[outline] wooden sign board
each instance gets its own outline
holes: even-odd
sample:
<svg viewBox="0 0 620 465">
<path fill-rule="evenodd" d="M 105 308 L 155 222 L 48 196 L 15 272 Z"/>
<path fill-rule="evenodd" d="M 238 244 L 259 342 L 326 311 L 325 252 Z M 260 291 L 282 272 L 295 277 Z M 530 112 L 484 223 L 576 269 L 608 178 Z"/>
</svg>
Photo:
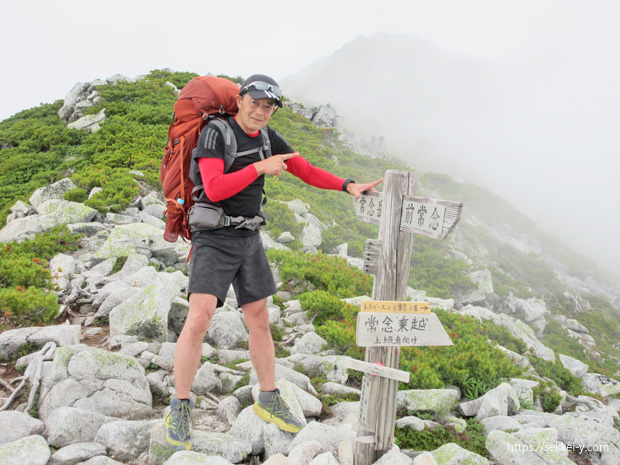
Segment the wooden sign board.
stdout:
<svg viewBox="0 0 620 465">
<path fill-rule="evenodd" d="M 361 389 L 360 406 L 360 410 L 359 423 L 364 426 L 368 428 L 368 415 L 370 394 L 371 384 L 371 376 L 363 376 L 362 384 Z"/>
<path fill-rule="evenodd" d="M 408 383 L 410 379 L 410 372 L 396 369 L 385 366 L 353 359 L 347 359 L 344 364 L 346 368 L 364 372 L 365 373 L 392 379 L 403 382 Z"/>
<path fill-rule="evenodd" d="M 358 346 L 363 347 L 418 346 L 448 346 L 453 344 L 437 316 L 433 313 L 423 314 L 414 314 L 367 312 L 359 312 L 357 320 L 356 339 Z"/>
<path fill-rule="evenodd" d="M 388 313 L 420 313 L 427 314 L 431 313 L 431 308 L 429 302 L 389 301 L 361 301 L 361 312 Z"/>
<path fill-rule="evenodd" d="M 415 233 L 432 238 L 443 239 L 453 230 L 459 219 L 462 208 L 462 203 L 449 201 L 417 197 L 404 196 L 401 218 L 400 230 Z"/>
<path fill-rule="evenodd" d="M 443 239 L 453 230 L 459 220 L 462 208 L 462 203 L 444 200 L 408 196 L 404 196 L 401 212 L 400 230 L 418 234 L 437 239 Z M 359 199 L 354 199 L 355 212 L 358 219 L 373 224 L 378 224 L 384 211 L 383 198 L 383 192 L 366 192 L 361 195 Z"/>
</svg>

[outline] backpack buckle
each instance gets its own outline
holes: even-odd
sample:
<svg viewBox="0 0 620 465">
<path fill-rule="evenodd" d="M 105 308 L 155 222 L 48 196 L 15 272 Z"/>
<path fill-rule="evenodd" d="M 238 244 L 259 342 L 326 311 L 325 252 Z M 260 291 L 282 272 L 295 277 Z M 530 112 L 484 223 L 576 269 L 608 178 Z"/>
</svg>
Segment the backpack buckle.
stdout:
<svg viewBox="0 0 620 465">
<path fill-rule="evenodd" d="M 231 217 L 229 216 L 223 216 L 223 221 L 224 219 L 223 226 L 224 227 L 226 227 L 231 225 Z"/>
</svg>

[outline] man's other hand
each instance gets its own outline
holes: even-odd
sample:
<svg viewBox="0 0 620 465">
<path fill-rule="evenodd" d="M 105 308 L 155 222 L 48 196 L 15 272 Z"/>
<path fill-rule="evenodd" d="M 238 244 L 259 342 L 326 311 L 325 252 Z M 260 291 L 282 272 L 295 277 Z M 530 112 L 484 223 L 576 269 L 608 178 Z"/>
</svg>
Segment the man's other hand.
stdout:
<svg viewBox="0 0 620 465">
<path fill-rule="evenodd" d="M 373 192 L 378 192 L 374 187 L 382 182 L 383 178 L 376 181 L 368 183 L 350 183 L 347 187 L 347 192 L 352 195 L 356 198 L 359 198 L 362 192 L 370 191 Z"/>
</svg>

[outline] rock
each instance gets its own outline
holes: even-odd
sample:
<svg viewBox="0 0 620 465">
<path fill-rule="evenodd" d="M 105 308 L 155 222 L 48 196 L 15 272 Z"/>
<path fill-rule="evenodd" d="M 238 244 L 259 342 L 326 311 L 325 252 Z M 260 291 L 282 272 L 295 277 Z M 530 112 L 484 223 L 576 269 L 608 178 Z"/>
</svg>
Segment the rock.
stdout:
<svg viewBox="0 0 620 465">
<path fill-rule="evenodd" d="M 532 349 L 535 355 L 549 361 L 555 361 L 555 354 L 551 349 L 543 345 L 536 337 L 533 330 L 524 323 L 507 315 L 494 315 L 492 321 L 496 324 L 504 327 L 514 336 L 526 343 L 528 348 Z"/>
<path fill-rule="evenodd" d="M 309 465 L 340 465 L 340 464 L 332 452 L 326 452 L 317 456 L 311 461 Z"/>
<path fill-rule="evenodd" d="M 290 350 L 291 354 L 299 353 L 308 354 L 318 354 L 323 350 L 323 346 L 327 346 L 327 341 L 323 338 L 314 332 L 310 332 L 305 334 L 300 338 L 295 341 L 295 345 Z"/>
<path fill-rule="evenodd" d="M 288 459 L 291 465 L 308 465 L 312 460 L 322 449 L 321 444 L 317 441 L 310 440 L 299 444 L 292 449 L 288 455 Z"/>
<path fill-rule="evenodd" d="M 351 430 L 345 430 L 314 421 L 311 422 L 298 433 L 292 442 L 289 448 L 289 453 L 298 445 L 307 441 L 316 441 L 321 444 L 321 452 L 328 452 L 337 453 L 338 446 L 343 440 L 355 440 L 355 431 Z"/>
<path fill-rule="evenodd" d="M 240 342 L 246 342 L 250 339 L 248 333 L 238 312 L 234 310 L 230 311 L 225 311 L 217 312 L 213 317 L 212 323 L 206 337 L 206 341 L 215 346 L 227 349 L 233 349 L 237 347 Z"/>
<path fill-rule="evenodd" d="M 240 401 L 234 396 L 229 396 L 220 401 L 218 408 L 218 417 L 232 426 L 242 409 Z"/>
<path fill-rule="evenodd" d="M 276 385 L 280 390 L 283 397 L 291 409 L 292 413 L 306 425 L 305 417 L 317 417 L 321 414 L 322 406 L 321 401 L 298 386 L 285 379 L 278 379 Z M 260 389 L 257 383 L 253 389 L 252 393 L 254 401 L 258 399 Z"/>
<path fill-rule="evenodd" d="M 263 461 L 263 465 L 291 465 L 291 462 L 284 455 L 280 454 L 275 454 L 277 455 L 272 456 L 264 462 Z"/>
<path fill-rule="evenodd" d="M 140 254 L 149 257 L 157 251 L 165 249 L 170 249 L 174 250 L 174 245 L 164 240 L 160 229 L 144 223 L 136 223 L 132 224 L 116 226 L 101 248 L 95 253 L 95 257 L 101 259 L 105 259 L 113 257 L 126 257 L 132 254 Z"/>
<path fill-rule="evenodd" d="M 566 448 L 562 454 L 562 444 L 557 442 L 557 430 L 553 429 L 532 429 L 510 434 L 499 430 L 491 431 L 487 437 L 485 445 L 496 461 L 500 463 L 517 463 L 527 465 L 544 465 L 548 464 L 567 465 L 574 465 L 574 463 L 566 457 L 567 453 Z"/>
<path fill-rule="evenodd" d="M 378 460 L 374 462 L 374 465 L 413 465 L 413 460 L 408 456 L 399 451 L 391 450 L 385 454 Z"/>
<path fill-rule="evenodd" d="M 204 395 L 213 391 L 220 391 L 222 387 L 222 382 L 216 375 L 212 364 L 205 362 L 199 369 L 194 379 L 191 390 L 197 395 Z"/>
<path fill-rule="evenodd" d="M 102 444 L 107 448 L 109 454 L 116 459 L 128 461 L 135 459 L 149 448 L 151 432 L 156 424 L 160 424 L 161 420 L 151 420 L 149 421 L 116 421 L 104 424 L 99 430 L 95 438 L 95 442 Z"/>
<path fill-rule="evenodd" d="M 73 112 L 73 110 L 78 101 L 78 97 L 89 88 L 89 83 L 85 83 L 77 82 L 65 97 L 63 106 L 61 108 L 58 112 L 59 118 L 63 121 L 68 121 Z"/>
<path fill-rule="evenodd" d="M 209 456 L 219 456 L 232 463 L 238 463 L 244 461 L 251 452 L 252 448 L 251 444 L 247 441 L 235 437 L 229 434 L 219 433 L 207 433 L 203 431 L 194 429 L 192 432 L 192 451 Z M 162 421 L 160 421 L 152 428 L 149 452 L 149 463 L 155 465 L 161 465 L 173 455 L 174 451 L 168 448 L 165 438 L 165 429 Z"/>
<path fill-rule="evenodd" d="M 535 388 L 539 385 L 539 382 L 525 379 L 511 378 L 510 383 L 513 387 L 521 403 L 525 402 L 526 404 L 533 405 L 534 401 L 533 390 Z"/>
<path fill-rule="evenodd" d="M 558 354 L 558 357 L 564 367 L 571 372 L 574 376 L 583 377 L 585 376 L 589 369 L 588 365 L 578 360 L 568 356 L 562 354 Z"/>
<path fill-rule="evenodd" d="M 522 425 L 517 420 L 512 417 L 507 416 L 503 415 L 499 415 L 495 416 L 491 416 L 480 421 L 484 426 L 487 436 L 491 431 L 498 430 L 502 431 L 511 430 L 518 430 L 522 429 Z"/>
<path fill-rule="evenodd" d="M 408 416 L 399 419 L 395 422 L 396 427 L 402 429 L 407 428 L 411 429 L 415 431 L 423 431 L 426 426 L 424 421 L 414 416 Z"/>
<path fill-rule="evenodd" d="M 94 441 L 96 434 L 104 423 L 108 420 L 105 415 L 96 412 L 69 407 L 60 407 L 52 412 L 45 421 L 45 435 L 49 444 L 54 447 L 61 448 L 74 443 L 86 443 Z"/>
<path fill-rule="evenodd" d="M 154 283 L 113 309 L 109 315 L 110 337 L 123 334 L 134 335 L 161 341 L 165 341 L 168 335 L 168 316 L 172 303 L 178 296 L 180 289 L 177 284 L 169 280 L 159 277 Z"/>
<path fill-rule="evenodd" d="M 163 465 L 231 465 L 231 462 L 221 457 L 213 456 L 209 456 L 198 452 L 188 451 L 177 451 Z"/>
<path fill-rule="evenodd" d="M 34 435 L 42 435 L 45 425 L 41 420 L 36 419 L 25 413 L 14 410 L 9 410 L 5 411 L 0 411 L 0 446 L 9 443 Z"/>
<path fill-rule="evenodd" d="M 343 385 L 338 383 L 332 382 L 327 382 L 321 386 L 321 393 L 328 395 L 343 395 L 354 394 L 361 395 L 361 390 Z"/>
<path fill-rule="evenodd" d="M 569 329 L 578 333 L 589 334 L 589 330 L 575 319 L 566 319 L 563 323 L 564 326 Z"/>
<path fill-rule="evenodd" d="M 39 415 L 44 421 L 56 409 L 65 406 L 71 406 L 101 413 L 105 415 L 133 419 L 140 419 L 151 415 L 152 397 L 148 382 L 143 368 L 134 358 L 100 349 L 78 346 L 58 347 L 51 369 L 42 382 L 39 404 Z"/>
<path fill-rule="evenodd" d="M 322 242 L 322 235 L 321 231 L 319 227 L 313 224 L 308 223 L 304 227 L 300 239 L 302 243 L 304 248 L 319 247 Z"/>
<path fill-rule="evenodd" d="M 509 383 L 502 383 L 497 387 L 489 391 L 481 397 L 481 403 L 476 418 L 480 420 L 497 415 L 514 415 L 520 408 L 520 402 L 514 389 Z"/>
<path fill-rule="evenodd" d="M 588 373 L 583 376 L 583 386 L 585 390 L 596 394 L 600 394 L 603 398 L 612 397 L 616 397 L 620 392 L 620 382 L 604 375 L 593 373 Z"/>
<path fill-rule="evenodd" d="M 85 129 L 92 133 L 98 131 L 100 128 L 100 123 L 108 119 L 105 113 L 105 107 L 98 112 L 99 113 L 84 116 L 73 122 L 68 124 L 67 127 L 69 128 L 78 130 Z"/>
<path fill-rule="evenodd" d="M 440 415 L 444 415 L 449 412 L 456 402 L 458 395 L 458 391 L 447 389 L 431 389 L 427 390 L 413 390 L 399 391 L 397 394 L 397 408 L 405 408 L 410 411 L 415 412 L 430 411 Z"/>
<path fill-rule="evenodd" d="M 359 423 L 360 411 L 360 401 L 356 402 L 339 402 L 330 407 L 331 415 L 327 418 L 323 420 L 324 424 L 342 429 L 354 431 L 356 430 Z"/>
<path fill-rule="evenodd" d="M 525 321 L 529 323 L 538 320 L 543 319 L 549 312 L 544 301 L 542 299 L 532 298 L 525 300 L 517 298 L 511 294 L 506 301 L 506 303 L 511 312 L 517 314 L 522 315 Z"/>
<path fill-rule="evenodd" d="M 79 464 L 77 465 L 124 465 L 123 463 L 110 458 L 105 456 L 97 456 Z"/>
<path fill-rule="evenodd" d="M 266 251 L 272 248 L 276 250 L 290 250 L 289 248 L 281 243 L 275 241 L 271 237 L 267 232 L 261 230 L 260 235 L 263 246 Z"/>
<path fill-rule="evenodd" d="M 127 301 L 143 290 L 136 287 L 131 287 L 127 285 L 115 291 L 112 291 L 101 305 L 93 317 L 94 318 L 103 318 L 108 317 L 111 311 L 118 306 Z"/>
<path fill-rule="evenodd" d="M 304 371 L 310 373 L 317 373 L 325 376 L 330 381 L 342 384 L 346 383 L 348 379 L 348 373 L 347 364 L 350 357 L 337 355 L 321 356 L 297 353 L 289 356 L 286 360 L 294 365 L 302 366 Z M 305 389 L 307 389 L 299 383 L 295 383 Z"/>
<path fill-rule="evenodd" d="M 456 444 L 452 443 L 444 445 L 437 449 L 431 452 L 438 465 L 459 464 L 466 465 L 488 465 L 490 464 L 489 460 L 475 453 L 462 448 Z"/>
<path fill-rule="evenodd" d="M 105 456 L 107 453 L 106 448 L 100 444 L 92 442 L 86 442 L 82 443 L 77 443 L 66 446 L 53 453 L 49 462 L 48 465 L 72 465 L 86 461 L 97 456 Z"/>
<path fill-rule="evenodd" d="M 29 336 L 40 330 L 39 326 L 30 328 L 21 328 L 9 330 L 0 333 L 0 360 L 8 360 L 10 356 L 14 354 L 21 346 L 26 344 Z"/>
<path fill-rule="evenodd" d="M 276 380 L 285 379 L 295 384 L 305 390 L 311 390 L 311 385 L 310 380 L 307 376 L 292 369 L 288 368 L 284 366 L 279 363 L 276 363 L 275 370 L 275 374 Z M 258 378 L 256 374 L 256 371 L 253 367 L 250 373 L 250 384 L 254 385 L 258 383 Z"/>
<path fill-rule="evenodd" d="M 243 439 L 251 444 L 251 454 L 256 455 L 264 452 L 263 426 L 267 423 L 255 415 L 251 405 L 240 412 L 229 431 L 229 434 L 237 438 Z"/>
<path fill-rule="evenodd" d="M 329 128 L 342 129 L 343 123 L 343 117 L 339 116 L 334 108 L 331 104 L 327 103 L 327 104 L 318 106 L 311 109 L 312 113 L 311 121 L 317 126 L 321 128 Z"/>
<path fill-rule="evenodd" d="M 70 283 L 69 279 L 76 272 L 76 261 L 72 256 L 66 255 L 61 253 L 52 258 L 52 259 L 49 263 L 49 267 L 52 278 L 52 282 L 56 284 L 61 290 L 66 290 Z"/>
<path fill-rule="evenodd" d="M 268 458 L 274 455 L 286 453 L 290 444 L 294 438 L 294 434 L 282 430 L 273 423 L 263 424 L 263 437 L 265 453 L 264 451 L 264 457 Z"/>
<path fill-rule="evenodd" d="M 54 342 L 59 347 L 79 344 L 81 337 L 81 327 L 78 325 L 57 325 L 55 326 L 49 326 L 40 328 L 31 335 L 27 337 L 27 341 L 36 345 L 42 347 L 49 342 Z"/>
<path fill-rule="evenodd" d="M 39 206 L 48 201 L 53 199 L 56 200 L 63 200 L 65 193 L 77 187 L 69 178 L 64 178 L 52 184 L 36 190 L 31 196 L 29 200 L 30 205 L 38 209 Z"/>
<path fill-rule="evenodd" d="M 494 293 L 491 272 L 487 269 L 471 272 L 468 276 L 472 282 L 477 285 L 477 289 L 472 290 L 458 299 L 461 304 L 473 304 L 478 303 L 483 304 L 486 300 L 488 295 Z"/>
<path fill-rule="evenodd" d="M 46 465 L 50 459 L 51 453 L 46 441 L 42 436 L 36 435 L 32 435 L 0 446 L 0 463 L 3 465 Z"/>
<path fill-rule="evenodd" d="M 599 419 L 590 419 L 585 415 L 577 413 L 567 413 L 557 418 L 550 426 L 558 430 L 558 440 L 575 450 L 590 457 L 595 459 L 595 463 L 608 464 L 613 464 L 620 463 L 620 450 L 618 446 L 620 443 L 620 432 L 611 425 Z M 597 445 L 598 452 L 594 450 L 593 445 Z"/>
<path fill-rule="evenodd" d="M 413 461 L 413 465 L 437 465 L 437 462 L 434 457 L 430 452 L 424 452 L 419 455 L 415 457 Z"/>
</svg>

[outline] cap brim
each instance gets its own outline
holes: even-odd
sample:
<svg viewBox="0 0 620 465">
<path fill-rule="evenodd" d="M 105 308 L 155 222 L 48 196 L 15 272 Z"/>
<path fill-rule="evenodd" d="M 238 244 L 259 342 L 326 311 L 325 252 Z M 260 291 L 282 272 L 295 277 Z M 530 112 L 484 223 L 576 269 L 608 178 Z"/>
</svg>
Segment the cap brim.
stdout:
<svg viewBox="0 0 620 465">
<path fill-rule="evenodd" d="M 276 95 L 271 92 L 267 91 L 252 89 L 247 91 L 247 95 L 248 93 L 252 98 L 257 99 L 263 99 L 267 98 L 274 99 L 276 104 L 280 107 L 282 107 L 282 105 L 281 101 Z"/>
</svg>

